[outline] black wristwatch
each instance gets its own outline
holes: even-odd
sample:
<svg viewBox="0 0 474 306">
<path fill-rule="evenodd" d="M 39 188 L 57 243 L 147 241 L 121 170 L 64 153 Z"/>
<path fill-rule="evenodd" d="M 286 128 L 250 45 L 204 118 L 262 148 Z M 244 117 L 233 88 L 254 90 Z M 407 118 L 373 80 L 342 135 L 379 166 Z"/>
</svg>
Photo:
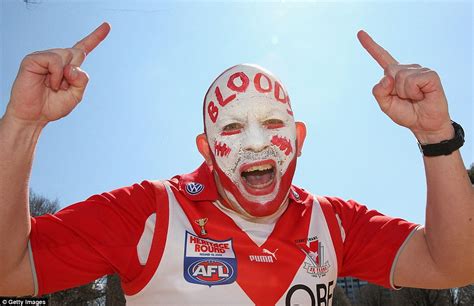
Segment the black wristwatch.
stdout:
<svg viewBox="0 0 474 306">
<path fill-rule="evenodd" d="M 440 143 L 430 144 L 421 144 L 418 140 L 418 145 L 420 150 L 424 156 L 428 156 L 431 157 L 435 156 L 448 155 L 457 150 L 464 144 L 464 131 L 462 127 L 457 122 L 452 121 L 452 125 L 454 129 L 455 133 L 454 138 L 447 140 L 441 141 Z"/>
</svg>

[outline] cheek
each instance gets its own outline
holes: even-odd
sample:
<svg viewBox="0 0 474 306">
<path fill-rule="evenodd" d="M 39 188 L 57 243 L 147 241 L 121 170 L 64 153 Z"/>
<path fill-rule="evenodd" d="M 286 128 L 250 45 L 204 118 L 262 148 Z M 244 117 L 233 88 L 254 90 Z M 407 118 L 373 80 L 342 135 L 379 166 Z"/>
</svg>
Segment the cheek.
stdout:
<svg viewBox="0 0 474 306">
<path fill-rule="evenodd" d="M 238 135 L 233 136 L 231 140 L 229 136 L 222 136 L 218 135 L 215 139 L 211 148 L 212 152 L 219 167 L 222 171 L 226 173 L 229 177 L 233 175 L 237 166 L 238 157 L 240 150 L 240 142 Z"/>
<path fill-rule="evenodd" d="M 293 149 L 292 142 L 287 137 L 278 135 L 273 135 L 273 137 L 271 139 L 271 143 L 276 146 L 279 150 L 283 152 L 285 156 L 288 156 L 293 153 Z"/>
<path fill-rule="evenodd" d="M 222 142 L 220 142 L 216 140 L 214 144 L 214 153 L 215 157 L 228 157 L 228 156 L 232 150 L 231 149 L 226 143 Z"/>
<path fill-rule="evenodd" d="M 283 129 L 276 131 L 271 135 L 270 139 L 271 145 L 277 150 L 275 150 L 278 156 L 278 168 L 281 174 L 284 174 L 292 160 L 294 159 L 296 150 L 295 145 L 295 133 L 290 129 Z"/>
<path fill-rule="evenodd" d="M 296 128 L 292 128 L 286 127 L 278 130 L 271 134 L 270 139 L 271 144 L 278 148 L 278 150 L 282 152 L 286 156 L 292 156 L 295 151 Z"/>
</svg>

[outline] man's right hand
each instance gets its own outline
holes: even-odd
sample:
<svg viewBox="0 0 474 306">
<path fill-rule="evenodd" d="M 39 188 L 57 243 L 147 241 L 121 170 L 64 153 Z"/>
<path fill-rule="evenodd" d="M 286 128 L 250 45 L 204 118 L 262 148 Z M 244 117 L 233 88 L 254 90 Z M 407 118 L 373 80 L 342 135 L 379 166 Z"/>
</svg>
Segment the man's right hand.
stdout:
<svg viewBox="0 0 474 306">
<path fill-rule="evenodd" d="M 57 49 L 35 52 L 26 56 L 22 62 L 17 76 L 13 85 L 10 99 L 5 116 L 25 125 L 34 125 L 45 126 L 48 122 L 57 120 L 69 114 L 82 99 L 88 80 L 88 76 L 80 67 L 86 56 L 98 45 L 103 41 L 110 31 L 109 23 L 103 23 L 89 35 L 78 42 L 72 48 L 62 49 Z"/>
</svg>

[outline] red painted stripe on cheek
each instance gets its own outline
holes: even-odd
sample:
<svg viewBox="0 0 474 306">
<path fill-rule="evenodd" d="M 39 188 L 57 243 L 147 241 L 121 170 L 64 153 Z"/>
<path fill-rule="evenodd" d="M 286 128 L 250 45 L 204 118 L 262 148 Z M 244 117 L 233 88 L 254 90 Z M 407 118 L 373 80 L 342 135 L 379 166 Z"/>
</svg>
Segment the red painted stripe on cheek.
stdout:
<svg viewBox="0 0 474 306">
<path fill-rule="evenodd" d="M 227 157 L 231 151 L 231 149 L 224 143 L 220 143 L 216 141 L 215 144 L 215 154 L 216 156 Z"/>
<path fill-rule="evenodd" d="M 272 144 L 273 144 L 278 147 L 282 152 L 283 150 L 286 156 L 290 155 L 293 151 L 292 146 L 290 140 L 285 137 L 276 135 L 274 135 L 271 140 Z"/>
</svg>

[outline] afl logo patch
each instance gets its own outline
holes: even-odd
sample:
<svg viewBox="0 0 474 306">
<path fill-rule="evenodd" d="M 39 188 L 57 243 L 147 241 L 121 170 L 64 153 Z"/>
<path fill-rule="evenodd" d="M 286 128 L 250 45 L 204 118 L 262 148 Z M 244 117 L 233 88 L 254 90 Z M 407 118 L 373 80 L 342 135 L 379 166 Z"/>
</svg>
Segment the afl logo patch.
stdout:
<svg viewBox="0 0 474 306">
<path fill-rule="evenodd" d="M 204 185 L 196 182 L 190 182 L 185 185 L 185 189 L 188 194 L 192 195 L 196 195 L 200 193 L 204 189 Z"/>
<path fill-rule="evenodd" d="M 235 273 L 231 264 L 222 259 L 204 259 L 194 262 L 188 266 L 187 276 L 191 279 L 191 282 L 210 286 L 214 285 L 227 284 L 231 281 L 232 283 Z"/>
<path fill-rule="evenodd" d="M 187 282 L 200 285 L 212 286 L 230 284 L 236 281 L 237 275 L 237 262 L 233 247 L 233 243 L 232 239 L 222 240 L 217 240 L 202 238 L 186 231 L 185 242 L 184 271 L 184 278 Z"/>
</svg>

